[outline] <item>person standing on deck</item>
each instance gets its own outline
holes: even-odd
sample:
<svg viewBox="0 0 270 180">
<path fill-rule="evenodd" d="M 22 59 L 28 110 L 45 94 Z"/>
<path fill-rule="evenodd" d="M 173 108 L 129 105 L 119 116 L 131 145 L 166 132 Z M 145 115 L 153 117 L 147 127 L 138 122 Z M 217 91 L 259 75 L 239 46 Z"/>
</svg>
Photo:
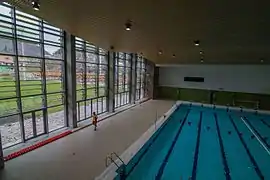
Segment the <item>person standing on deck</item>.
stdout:
<svg viewBox="0 0 270 180">
<path fill-rule="evenodd" d="M 92 121 L 93 126 L 94 124 L 94 131 L 98 130 L 97 129 L 97 122 L 98 118 L 95 112 L 93 112 Z"/>
</svg>

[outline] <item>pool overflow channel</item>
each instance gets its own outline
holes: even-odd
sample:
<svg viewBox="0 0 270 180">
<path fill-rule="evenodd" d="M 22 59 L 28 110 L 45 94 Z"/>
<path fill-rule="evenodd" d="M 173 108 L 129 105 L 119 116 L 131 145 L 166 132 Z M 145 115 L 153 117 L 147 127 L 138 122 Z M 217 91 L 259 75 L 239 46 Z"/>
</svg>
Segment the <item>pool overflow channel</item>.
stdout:
<svg viewBox="0 0 270 180">
<path fill-rule="evenodd" d="M 125 180 L 128 176 L 134 169 L 146 153 L 148 149 L 152 146 L 164 128 L 168 124 L 169 120 L 168 118 L 161 126 L 160 128 L 156 130 L 156 132 L 151 136 L 154 136 L 152 140 L 144 150 L 141 154 L 138 159 L 133 165 L 127 173 L 126 170 L 126 165 L 120 157 L 116 153 L 112 153 L 109 159 L 118 167 L 117 172 L 120 180 Z M 183 120 L 181 118 L 179 121 L 181 124 L 164 159 L 159 169 L 155 178 L 156 180 L 160 180 L 162 178 L 163 172 L 167 164 L 174 147 L 186 121 L 192 107 L 192 103 L 189 103 L 189 109 L 187 109 L 186 114 Z M 242 136 L 243 135 L 239 130 L 234 121 L 230 113 L 231 112 L 229 106 L 226 106 L 226 112 L 229 113 L 229 118 L 235 130 L 251 161 L 256 172 L 260 179 L 265 179 L 258 165 L 250 151 L 245 141 Z M 224 173 L 227 180 L 231 180 L 230 171 L 227 160 L 222 138 L 218 121 L 218 117 L 216 111 L 214 114 L 216 127 L 220 148 L 222 158 L 222 162 L 224 167 Z M 197 129 L 197 135 L 196 146 L 193 161 L 192 176 L 188 179 L 193 180 L 197 179 L 196 178 L 197 166 L 199 154 L 200 141 L 202 121 L 202 116 L 203 112 L 200 110 L 200 118 Z M 241 118 L 252 133 L 256 135 L 262 142 L 267 148 L 269 153 L 270 146 L 266 141 L 268 137 L 263 138 L 260 134 L 255 128 L 249 121 L 247 117 L 243 116 Z M 112 158 L 113 154 L 120 160 L 122 164 L 118 165 Z M 260 119 L 261 122 L 269 128 L 270 128 L 270 124 L 267 123 L 264 119 Z M 182 104 L 177 105 L 176 112 Z M 242 113 L 244 112 L 242 107 L 240 107 L 240 112 Z M 255 115 L 258 116 L 258 112 L 255 108 Z M 216 107 L 217 106 L 213 105 L 212 107 L 215 111 Z M 210 128 L 211 127 L 207 126 L 206 128 L 209 132 Z M 228 131 L 229 136 L 233 132 Z M 188 122 L 188 125 L 191 126 L 191 122 Z M 203 104 L 200 105 L 203 107 Z M 164 114 L 164 118 L 166 117 Z M 251 137 L 252 139 L 255 137 Z M 107 158 L 106 163 L 107 165 Z"/>
</svg>

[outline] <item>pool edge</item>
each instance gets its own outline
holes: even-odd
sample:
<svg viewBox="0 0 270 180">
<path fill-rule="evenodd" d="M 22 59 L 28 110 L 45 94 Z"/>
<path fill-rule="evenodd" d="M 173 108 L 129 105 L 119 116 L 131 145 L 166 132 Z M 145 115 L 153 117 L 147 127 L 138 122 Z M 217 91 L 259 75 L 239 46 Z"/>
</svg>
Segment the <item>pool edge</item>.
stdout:
<svg viewBox="0 0 270 180">
<path fill-rule="evenodd" d="M 158 119 L 155 124 L 151 125 L 149 129 L 145 132 L 133 143 L 120 155 L 120 158 L 127 164 L 136 154 L 152 136 L 170 116 L 176 109 L 179 104 L 182 102 L 178 101 L 165 113 L 164 112 L 165 117 L 163 116 Z M 108 180 L 113 179 L 117 176 L 116 169 L 117 171 L 117 167 L 114 164 L 110 164 L 100 175 L 95 178 L 95 180 Z M 120 160 L 118 158 L 115 162 L 121 164 Z"/>
</svg>

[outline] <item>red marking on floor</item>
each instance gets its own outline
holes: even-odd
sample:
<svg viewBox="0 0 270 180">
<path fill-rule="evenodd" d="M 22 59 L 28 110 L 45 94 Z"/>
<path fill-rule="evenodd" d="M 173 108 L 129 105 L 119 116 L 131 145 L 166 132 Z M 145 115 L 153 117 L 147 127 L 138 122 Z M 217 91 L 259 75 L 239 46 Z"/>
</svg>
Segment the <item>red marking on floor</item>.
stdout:
<svg viewBox="0 0 270 180">
<path fill-rule="evenodd" d="M 7 161 L 17 157 L 34 150 L 47 144 L 54 141 L 66 136 L 72 133 L 72 131 L 70 130 L 65 132 L 64 132 L 58 135 L 52 137 L 43 141 L 37 143 L 28 147 L 22 149 L 16 152 L 14 152 L 4 157 L 4 160 Z"/>
</svg>

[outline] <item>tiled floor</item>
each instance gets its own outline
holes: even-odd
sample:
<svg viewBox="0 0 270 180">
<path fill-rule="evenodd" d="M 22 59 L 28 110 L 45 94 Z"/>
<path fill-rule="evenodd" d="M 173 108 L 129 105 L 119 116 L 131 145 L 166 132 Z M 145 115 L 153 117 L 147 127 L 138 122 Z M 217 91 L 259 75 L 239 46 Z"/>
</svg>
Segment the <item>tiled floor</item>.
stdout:
<svg viewBox="0 0 270 180">
<path fill-rule="evenodd" d="M 105 158 L 108 153 L 115 152 L 120 154 L 142 135 L 154 122 L 158 112 L 158 116 L 161 116 L 175 103 L 171 101 L 151 100 L 107 119 L 99 124 L 98 131 L 94 132 L 92 127 L 85 128 L 71 135 L 15 159 L 7 162 L 4 170 L 0 174 L 0 179 L 3 180 L 74 180 L 92 180 L 102 172 L 105 168 Z"/>
</svg>

